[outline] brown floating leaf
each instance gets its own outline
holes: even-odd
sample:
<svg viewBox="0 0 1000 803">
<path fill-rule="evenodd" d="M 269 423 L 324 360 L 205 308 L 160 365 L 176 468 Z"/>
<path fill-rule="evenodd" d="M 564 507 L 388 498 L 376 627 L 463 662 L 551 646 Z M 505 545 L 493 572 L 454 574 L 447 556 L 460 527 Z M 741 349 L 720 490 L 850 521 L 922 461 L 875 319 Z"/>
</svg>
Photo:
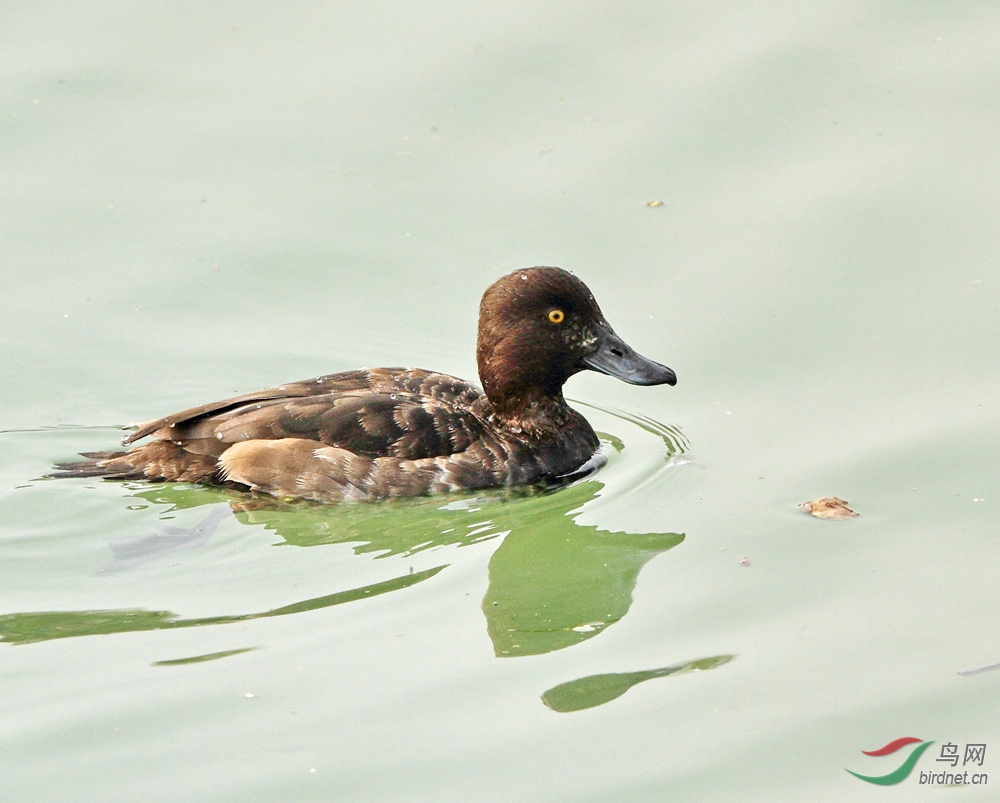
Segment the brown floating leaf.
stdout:
<svg viewBox="0 0 1000 803">
<path fill-rule="evenodd" d="M 805 502 L 800 505 L 801 509 L 819 518 L 837 520 L 855 517 L 859 515 L 849 507 L 846 501 L 836 497 L 825 497 L 814 501 Z"/>
</svg>

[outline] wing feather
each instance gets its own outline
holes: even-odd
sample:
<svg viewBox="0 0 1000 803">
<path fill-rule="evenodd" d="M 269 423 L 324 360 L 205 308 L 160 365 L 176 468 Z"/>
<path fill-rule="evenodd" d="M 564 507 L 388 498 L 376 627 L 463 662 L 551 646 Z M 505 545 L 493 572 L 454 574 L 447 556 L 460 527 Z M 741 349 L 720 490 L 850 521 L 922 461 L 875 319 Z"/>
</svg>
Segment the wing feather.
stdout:
<svg viewBox="0 0 1000 803">
<path fill-rule="evenodd" d="M 484 434 L 483 426 L 469 409 L 481 396 L 481 390 L 456 378 L 413 369 L 378 369 L 336 374 L 265 390 L 193 408 L 145 424 L 124 440 L 127 444 L 147 435 L 176 443 L 193 453 L 217 456 L 233 444 L 262 440 L 299 439 L 343 449 L 368 458 L 391 457 L 412 460 L 449 455 L 462 450 Z"/>
</svg>

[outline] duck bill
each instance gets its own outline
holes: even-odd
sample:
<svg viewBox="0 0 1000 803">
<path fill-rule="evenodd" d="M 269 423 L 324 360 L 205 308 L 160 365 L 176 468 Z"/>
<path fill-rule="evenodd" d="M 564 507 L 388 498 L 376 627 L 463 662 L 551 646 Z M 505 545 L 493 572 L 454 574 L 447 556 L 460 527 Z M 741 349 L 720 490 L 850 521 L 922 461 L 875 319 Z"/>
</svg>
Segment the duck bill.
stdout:
<svg viewBox="0 0 1000 803">
<path fill-rule="evenodd" d="M 674 371 L 637 353 L 611 330 L 607 329 L 602 332 L 596 350 L 582 358 L 583 367 L 614 377 L 631 384 L 640 385 L 655 385 L 664 384 L 675 385 L 677 380 Z"/>
</svg>

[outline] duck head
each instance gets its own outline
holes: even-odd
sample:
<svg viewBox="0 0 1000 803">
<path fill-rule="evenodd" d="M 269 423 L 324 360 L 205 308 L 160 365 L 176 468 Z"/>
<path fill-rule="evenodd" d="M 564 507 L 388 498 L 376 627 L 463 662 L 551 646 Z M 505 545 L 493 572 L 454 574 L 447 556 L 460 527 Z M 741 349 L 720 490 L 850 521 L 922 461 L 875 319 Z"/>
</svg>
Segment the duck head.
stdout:
<svg viewBox="0 0 1000 803">
<path fill-rule="evenodd" d="M 568 272 L 557 267 L 535 267 L 515 271 L 501 278 L 486 290 L 480 305 L 477 357 L 479 373 L 487 397 L 500 415 L 517 415 L 530 403 L 546 397 L 560 399 L 562 386 L 570 376 L 582 370 L 594 370 L 636 385 L 676 384 L 676 376 L 672 370 L 637 353 L 616 334 L 604 317 L 593 295 L 583 282 Z"/>
</svg>

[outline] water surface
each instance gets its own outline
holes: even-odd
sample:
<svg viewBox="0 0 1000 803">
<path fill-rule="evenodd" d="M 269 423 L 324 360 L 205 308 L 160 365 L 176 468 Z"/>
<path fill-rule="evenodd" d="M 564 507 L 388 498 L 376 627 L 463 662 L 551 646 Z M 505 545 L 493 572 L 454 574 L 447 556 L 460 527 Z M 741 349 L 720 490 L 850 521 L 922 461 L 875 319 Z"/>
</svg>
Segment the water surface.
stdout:
<svg viewBox="0 0 1000 803">
<path fill-rule="evenodd" d="M 935 797 L 918 774 L 939 767 L 940 744 L 987 743 L 984 767 L 1000 783 L 998 692 L 997 662 L 998 328 L 997 222 L 1000 13 L 993 3 L 687 4 L 432 4 L 134 5 L 107 1 L 70 5 L 6 4 L 0 12 L 0 239 L 0 455 L 0 760 L 6 789 L 17 799 L 90 800 L 655 801 L 836 800 Z M 221 490 L 41 479 L 55 462 L 115 445 L 125 425 L 217 398 L 361 365 L 415 365 L 473 378 L 476 311 L 481 291 L 504 271 L 535 264 L 560 264 L 588 282 L 616 330 L 638 350 L 678 371 L 677 388 L 635 388 L 595 374 L 572 378 L 566 391 L 602 434 L 607 467 L 555 493 L 483 494 L 339 508 L 257 505 Z M 904 735 L 935 741 L 900 786 L 885 788 L 855 778 L 890 773 L 903 759 L 862 755 Z M 796 505 L 829 494 L 846 499 L 862 516 L 842 523 L 810 518 Z M 966 788 L 965 799 L 991 800 L 990 787 Z"/>
</svg>

